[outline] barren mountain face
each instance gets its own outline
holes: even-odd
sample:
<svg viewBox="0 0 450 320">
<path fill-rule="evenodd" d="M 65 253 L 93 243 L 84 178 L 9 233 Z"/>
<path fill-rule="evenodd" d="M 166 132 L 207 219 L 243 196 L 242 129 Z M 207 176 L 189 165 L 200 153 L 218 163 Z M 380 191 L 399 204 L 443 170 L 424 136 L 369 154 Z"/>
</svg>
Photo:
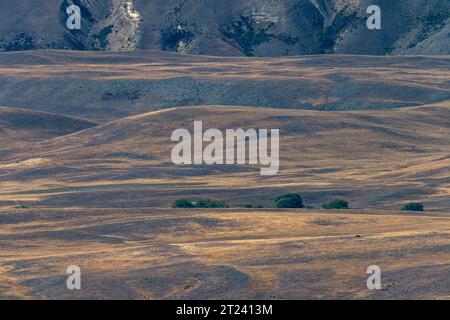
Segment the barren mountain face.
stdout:
<svg viewBox="0 0 450 320">
<path fill-rule="evenodd" d="M 448 0 L 381 0 L 377 1 L 361 0 L 163 0 L 50 0 L 38 3 L 31 0 L 2 0 L 0 14 L 0 50 L 6 51 L 45 49 L 109 50 L 114 51 L 144 49 L 155 49 L 194 54 L 223 55 L 272 56 L 327 53 L 388 54 L 449 54 L 450 8 Z M 366 25 L 368 7 L 373 4 L 379 5 L 382 15 L 382 30 L 369 30 Z M 67 7 L 74 4 L 81 8 L 81 30 L 70 30 L 66 27 Z"/>
</svg>

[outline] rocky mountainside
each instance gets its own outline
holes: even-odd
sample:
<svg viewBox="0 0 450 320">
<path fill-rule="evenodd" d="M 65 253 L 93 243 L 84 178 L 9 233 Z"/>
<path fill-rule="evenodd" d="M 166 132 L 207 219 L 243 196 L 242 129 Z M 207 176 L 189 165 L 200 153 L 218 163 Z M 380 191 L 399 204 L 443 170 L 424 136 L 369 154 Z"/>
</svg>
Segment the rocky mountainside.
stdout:
<svg viewBox="0 0 450 320">
<path fill-rule="evenodd" d="M 154 49 L 196 54 L 223 55 L 271 56 L 330 53 L 375 54 L 450 54 L 450 11 L 449 0 L 277 0 L 54 0 L 47 0 L 38 4 L 32 0 L 2 0 L 0 14 L 0 51 L 17 51 L 35 49 L 50 49 L 101 50 L 114 51 L 144 49 Z M 68 30 L 66 26 L 67 15 L 66 8 L 74 3 L 81 8 L 81 30 Z M 381 8 L 382 30 L 369 30 L 366 25 L 368 7 L 375 4 Z"/>
</svg>

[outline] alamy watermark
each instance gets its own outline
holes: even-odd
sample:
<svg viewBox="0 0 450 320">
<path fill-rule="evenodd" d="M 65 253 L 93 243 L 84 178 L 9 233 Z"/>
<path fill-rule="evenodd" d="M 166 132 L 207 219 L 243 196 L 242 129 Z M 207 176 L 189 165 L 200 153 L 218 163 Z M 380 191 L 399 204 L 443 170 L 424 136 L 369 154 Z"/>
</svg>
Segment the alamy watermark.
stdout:
<svg viewBox="0 0 450 320">
<path fill-rule="evenodd" d="M 368 289 L 371 290 L 379 290 L 382 288 L 381 285 L 381 268 L 376 265 L 372 265 L 367 268 L 367 274 L 370 274 L 370 277 L 367 279 L 366 284 Z"/>
<path fill-rule="evenodd" d="M 203 125 L 202 121 L 195 121 L 193 135 L 186 129 L 178 129 L 173 132 L 171 138 L 171 142 L 180 142 L 172 148 L 171 158 L 173 163 L 177 165 L 200 165 L 204 164 L 209 165 L 247 165 L 261 165 L 261 175 L 276 175 L 279 170 L 279 129 L 258 129 L 226 129 L 224 134 L 220 129 L 209 129 L 203 132 Z M 204 148 L 204 142 L 209 144 Z M 270 142 L 270 153 L 269 150 L 269 140 Z"/>
<path fill-rule="evenodd" d="M 66 10 L 68 17 L 66 23 L 67 28 L 70 30 L 81 30 L 81 11 L 79 6 L 75 5 L 71 5 L 66 8 Z M 381 30 L 381 8 L 377 5 L 371 5 L 367 8 L 366 13 L 370 15 L 367 20 L 366 25 L 369 30 Z M 127 10 L 130 10 L 130 6 L 133 4 L 126 2 Z M 181 29 L 181 26 L 178 26 L 179 30 Z M 132 6 L 131 9 L 132 12 Z"/>
<path fill-rule="evenodd" d="M 372 5 L 367 8 L 367 14 L 371 14 L 367 20 L 367 28 L 370 30 L 380 30 L 381 28 L 381 8 L 376 5 Z"/>
<path fill-rule="evenodd" d="M 75 265 L 72 265 L 67 268 L 67 274 L 71 274 L 70 275 L 67 279 L 66 284 L 68 290 L 81 290 L 81 271 L 80 267 Z"/>
<path fill-rule="evenodd" d="M 70 5 L 72 6 L 67 7 L 66 11 L 68 15 L 67 22 L 66 20 L 66 25 L 69 30 L 80 30 L 81 28 L 81 11 L 79 6 L 75 5 Z"/>
</svg>

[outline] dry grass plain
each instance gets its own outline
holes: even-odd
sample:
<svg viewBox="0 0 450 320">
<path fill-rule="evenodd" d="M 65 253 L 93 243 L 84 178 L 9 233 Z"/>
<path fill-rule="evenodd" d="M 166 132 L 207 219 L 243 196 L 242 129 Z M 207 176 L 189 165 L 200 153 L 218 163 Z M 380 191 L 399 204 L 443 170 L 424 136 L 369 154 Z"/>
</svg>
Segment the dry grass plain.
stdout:
<svg viewBox="0 0 450 320">
<path fill-rule="evenodd" d="M 450 118 L 448 57 L 372 57 L 336 56 L 257 59 L 177 56 L 152 53 L 112 54 L 53 52 L 0 54 L 1 105 L 26 109 L 0 108 L 0 299 L 179 299 L 246 299 L 333 299 L 450 299 Z M 280 175 L 262 178 L 259 166 L 173 166 L 170 137 L 174 129 L 185 128 L 192 132 L 194 120 L 203 120 L 203 128 L 280 128 Z M 273 209 L 276 196 L 290 192 L 300 192 L 306 204 L 316 207 L 336 197 L 349 199 L 352 210 L 335 212 L 315 209 L 283 210 Z M 169 208 L 171 201 L 182 198 L 192 199 L 209 198 L 227 201 L 233 209 L 177 210 Z M 83 271 L 82 291 L 67 291 L 65 284 L 67 266 L 79 265 Z M 369 291 L 365 284 L 369 264 L 382 267 L 383 290 Z M 406 202 L 423 201 L 427 211 L 423 213 L 398 212 Z M 348 103 L 349 108 L 365 110 L 330 111 L 334 104 L 340 110 Z M 242 209 L 245 204 L 262 205 L 266 209 Z M 260 105 L 267 108 L 243 107 L 236 102 Z M 237 90 L 245 82 L 248 96 Z M 72 117 L 77 111 L 88 120 Z M 158 100 L 169 92 L 173 97 Z"/>
<path fill-rule="evenodd" d="M 2 210 L 1 246 L 0 293 L 1 298 L 78 299 L 180 299 L 399 299 L 449 299 L 450 214 L 413 214 L 393 212 L 327 212 L 311 210 L 196 210 L 188 211 L 167 209 L 74 209 L 58 209 Z M 365 286 L 367 266 L 376 264 L 382 268 L 383 290 L 370 292 Z M 65 288 L 66 268 L 74 264 L 80 266 L 83 273 L 81 291 L 70 291 Z"/>
</svg>

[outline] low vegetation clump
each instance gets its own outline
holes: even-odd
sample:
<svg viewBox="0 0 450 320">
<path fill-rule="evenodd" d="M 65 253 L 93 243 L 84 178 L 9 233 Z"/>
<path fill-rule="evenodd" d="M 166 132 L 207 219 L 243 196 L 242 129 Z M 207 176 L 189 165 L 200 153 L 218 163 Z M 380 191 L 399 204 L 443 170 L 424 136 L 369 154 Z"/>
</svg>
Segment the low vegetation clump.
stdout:
<svg viewBox="0 0 450 320">
<path fill-rule="evenodd" d="M 421 203 L 408 203 L 403 206 L 401 210 L 404 211 L 424 211 L 424 205 Z"/>
<path fill-rule="evenodd" d="M 304 208 L 303 201 L 300 195 L 298 194 L 288 194 L 280 196 L 275 200 L 276 204 L 276 208 Z"/>
<path fill-rule="evenodd" d="M 226 202 L 217 200 L 205 199 L 203 199 L 196 202 L 195 205 L 196 208 L 229 208 L 229 206 Z"/>
<path fill-rule="evenodd" d="M 194 204 L 190 201 L 185 199 L 181 199 L 173 202 L 172 207 L 173 208 L 194 208 Z"/>
<path fill-rule="evenodd" d="M 326 203 L 321 207 L 324 209 L 339 209 L 337 210 L 344 209 L 349 209 L 349 204 L 347 201 L 339 199 L 335 199 L 331 201 Z"/>
<path fill-rule="evenodd" d="M 195 203 L 189 200 L 184 199 L 180 199 L 175 201 L 172 203 L 172 208 L 229 208 L 229 207 L 227 203 L 223 201 L 207 199 L 202 199 L 196 202 Z"/>
</svg>

